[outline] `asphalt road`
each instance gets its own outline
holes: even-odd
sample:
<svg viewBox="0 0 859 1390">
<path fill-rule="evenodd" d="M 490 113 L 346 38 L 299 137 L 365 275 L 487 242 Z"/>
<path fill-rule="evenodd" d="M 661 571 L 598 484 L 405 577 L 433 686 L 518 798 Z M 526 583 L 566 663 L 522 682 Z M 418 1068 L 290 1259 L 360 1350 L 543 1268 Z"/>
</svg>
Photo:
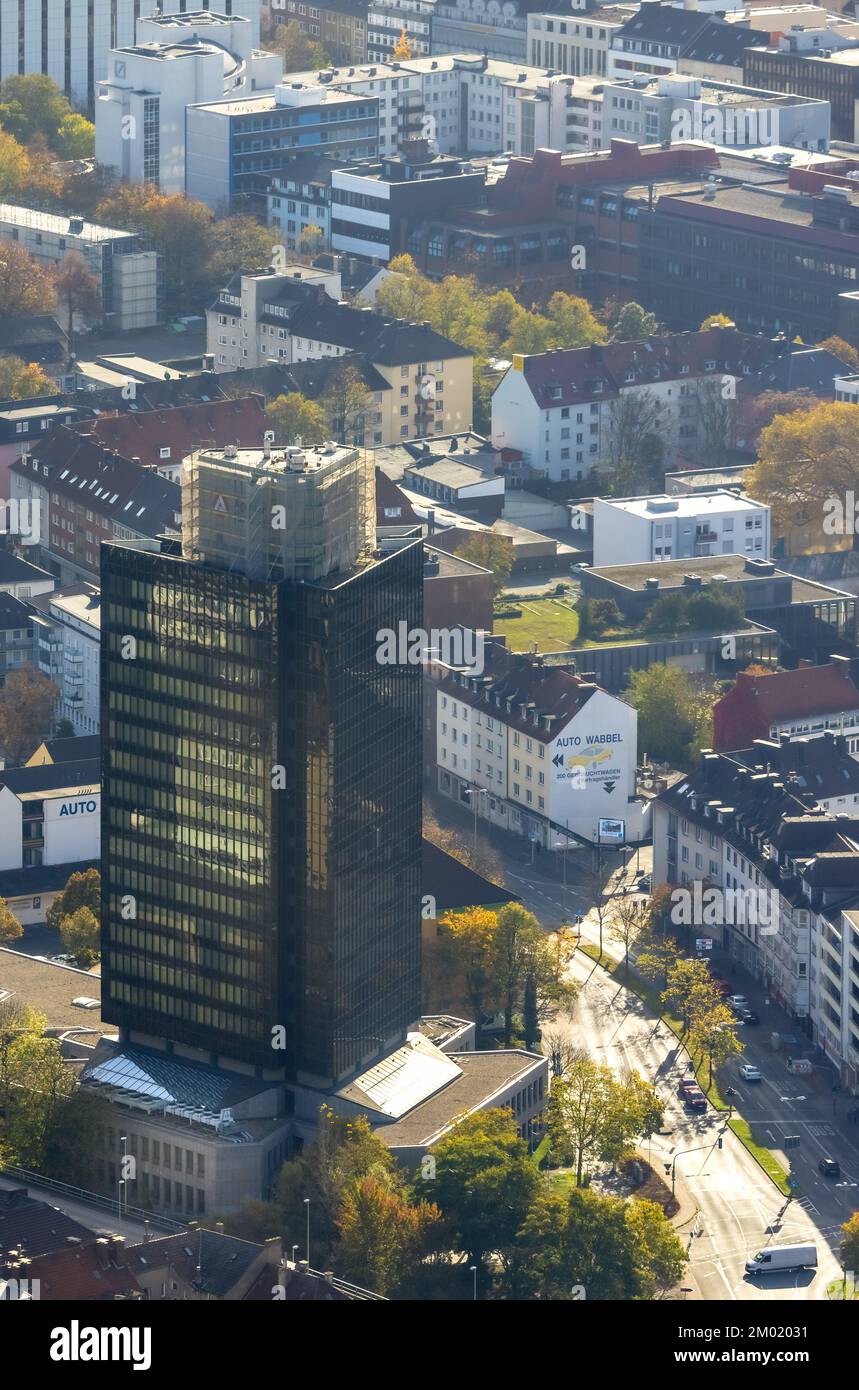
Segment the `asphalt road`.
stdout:
<svg viewBox="0 0 859 1390">
<path fill-rule="evenodd" d="M 713 1109 L 702 1115 L 689 1115 L 676 1095 L 678 1081 L 688 1075 L 686 1054 L 671 1031 L 650 1016 L 641 1001 L 579 953 L 572 969 L 582 988 L 572 1016 L 563 1024 L 572 1040 L 621 1074 L 631 1068 L 652 1081 L 666 1102 L 666 1134 L 654 1136 L 648 1148 L 655 1167 L 674 1167 L 678 1192 L 689 1215 L 678 1230 L 691 1257 L 684 1282 L 706 1300 L 783 1301 L 827 1298 L 827 1285 L 841 1274 L 835 1254 L 841 1224 L 849 1213 L 849 1197 L 836 1189 L 787 1202 Z M 764 1246 L 796 1243 L 816 1243 L 820 1265 L 816 1271 L 752 1278 L 745 1274 L 745 1262 Z M 768 1107 L 783 1104 L 765 1089 L 761 1097 Z M 716 1146 L 721 1133 L 724 1148 Z"/>
</svg>

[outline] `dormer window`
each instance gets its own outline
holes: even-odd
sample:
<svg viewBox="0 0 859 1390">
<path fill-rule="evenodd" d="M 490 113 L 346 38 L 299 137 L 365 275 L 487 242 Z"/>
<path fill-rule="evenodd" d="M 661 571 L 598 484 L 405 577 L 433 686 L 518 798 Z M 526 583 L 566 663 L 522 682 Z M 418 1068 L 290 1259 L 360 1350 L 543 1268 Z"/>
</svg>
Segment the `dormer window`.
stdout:
<svg viewBox="0 0 859 1390">
<path fill-rule="evenodd" d="M 602 380 L 599 380 L 594 383 L 593 388 L 594 394 L 601 394 L 603 390 L 603 386 L 604 384 Z"/>
<path fill-rule="evenodd" d="M 705 361 L 705 370 L 710 371 L 715 370 L 716 366 L 716 361 L 713 359 Z"/>
</svg>

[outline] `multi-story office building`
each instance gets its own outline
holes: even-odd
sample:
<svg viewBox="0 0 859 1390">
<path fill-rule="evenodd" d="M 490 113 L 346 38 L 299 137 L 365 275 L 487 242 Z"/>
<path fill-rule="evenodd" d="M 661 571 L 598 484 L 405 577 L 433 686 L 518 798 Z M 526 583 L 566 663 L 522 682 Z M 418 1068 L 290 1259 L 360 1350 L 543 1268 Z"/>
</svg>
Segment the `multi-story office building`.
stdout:
<svg viewBox="0 0 859 1390">
<path fill-rule="evenodd" d="M 367 59 L 372 62 L 388 62 L 404 31 L 413 57 L 422 57 L 436 51 L 432 38 L 433 18 L 437 0 L 370 0 L 368 11 Z"/>
<path fill-rule="evenodd" d="M 135 44 L 110 49 L 107 74 L 98 85 L 95 106 L 95 150 L 97 162 L 113 170 L 119 178 L 155 184 L 166 194 L 185 192 L 185 109 L 192 104 L 245 96 L 260 91 L 272 90 L 282 76 L 283 60 L 276 54 L 253 50 L 253 24 L 240 16 L 200 12 L 140 19 Z"/>
<path fill-rule="evenodd" d="M 330 161 L 320 156 L 297 156 L 272 183 L 266 198 L 268 225 L 278 229 L 282 245 L 291 251 L 307 249 L 311 252 L 330 245 L 330 210 L 332 167 Z M 320 240 L 321 246 L 308 244 Z M 316 237 L 315 228 L 321 236 Z"/>
<path fill-rule="evenodd" d="M 318 88 L 377 97 L 379 106 L 379 157 L 395 155 L 403 141 L 426 138 L 435 152 L 463 157 L 505 153 L 530 156 L 538 149 L 579 150 L 579 93 L 573 77 L 539 67 L 460 50 L 458 54 L 446 54 L 296 75 L 293 80 Z"/>
<path fill-rule="evenodd" d="M 67 216 L 4 203 L 0 205 L 0 245 L 3 238 L 16 241 L 43 266 L 54 267 L 70 250 L 80 253 L 97 282 L 101 299 L 103 320 L 113 333 L 150 327 L 159 322 L 158 257 L 156 252 L 146 249 L 144 240 L 136 234 Z"/>
<path fill-rule="evenodd" d="M 484 199 L 485 175 L 463 168 L 462 161 L 450 156 L 427 155 L 425 142 L 417 142 L 418 153 L 385 158 L 381 164 L 361 165 L 331 172 L 331 249 L 363 258 L 382 265 L 406 250 L 409 226 L 431 216 L 439 204 L 479 205 Z"/>
<path fill-rule="evenodd" d="M 321 44 L 329 60 L 335 64 L 363 63 L 368 59 L 368 0 L 316 0 L 316 4 L 309 4 L 302 0 L 283 0 L 277 11 L 279 21 L 297 25 L 312 42 Z"/>
<path fill-rule="evenodd" d="M 731 83 L 715 83 L 677 73 L 655 78 L 639 73 L 630 79 L 604 82 L 602 89 L 602 127 L 606 140 L 618 135 L 647 145 L 682 140 L 702 140 L 725 149 L 788 146 L 824 152 L 829 148 L 830 110 L 828 101 L 793 95 L 773 93 Z"/>
<path fill-rule="evenodd" d="M 103 553 L 103 727 L 109 728 L 104 785 L 104 1012 L 129 1042 L 168 1038 L 199 1059 L 216 1058 L 328 1088 L 400 1043 L 420 1012 L 419 970 L 420 832 L 420 668 L 388 668 L 376 661 L 378 629 L 420 625 L 422 553 L 418 542 L 374 552 L 371 471 L 354 449 L 293 450 L 283 455 L 266 451 L 200 451 L 186 474 L 182 552 L 110 545 Z M 138 643 L 136 660 L 124 659 L 121 642 L 130 635 Z M 137 904 L 133 920 L 123 913 L 123 896 L 131 893 Z M 283 1029 L 285 1052 L 272 1040 Z M 374 742 L 384 730 L 385 756 Z"/>
<path fill-rule="evenodd" d="M 780 36 L 775 43 L 767 44 L 760 41 L 743 50 L 743 82 L 773 91 L 789 93 L 828 102 L 831 108 L 832 138 L 854 143 L 859 131 L 856 112 L 859 95 L 859 44 L 856 39 L 846 39 L 829 29 L 822 31 L 800 31 Z"/>
<path fill-rule="evenodd" d="M 813 169 L 789 170 L 787 179 L 761 187 L 750 183 L 665 194 L 641 214 L 639 280 L 641 300 L 674 327 L 692 327 L 713 311 L 728 314 L 738 326 L 751 332 L 779 333 L 817 343 L 831 333 L 839 315 L 839 299 L 859 281 L 859 205 L 846 167 L 830 174 Z"/>
<path fill-rule="evenodd" d="M 432 53 L 485 53 L 489 56 L 511 62 L 527 61 L 528 16 L 533 9 L 545 7 L 535 0 L 488 0 L 485 4 L 473 3 L 469 0 L 436 0 L 432 25 Z"/>
<path fill-rule="evenodd" d="M 545 6 L 527 15 L 527 60 L 535 66 L 552 68 L 574 76 L 606 77 L 608 65 L 608 55 L 613 36 L 625 21 L 636 12 L 636 4 L 595 5 L 587 3 L 568 5 L 559 4 L 554 9 Z"/>
<path fill-rule="evenodd" d="M 315 73 L 310 81 L 291 75 L 271 93 L 188 106 L 186 113 L 186 192 L 213 207 L 257 202 L 262 209 L 272 181 L 288 171 L 294 155 L 322 155 L 335 165 L 378 157 L 379 116 L 377 99 L 321 85 Z"/>
<path fill-rule="evenodd" d="M 663 495 L 631 498 L 593 498 L 593 553 L 595 566 L 607 565 L 622 555 L 626 564 L 739 553 L 765 559 L 770 551 L 770 508 L 747 497 L 718 490 L 708 494 L 682 498 Z"/>
<path fill-rule="evenodd" d="M 0 0 L 0 78 L 19 73 L 42 73 L 51 77 L 75 106 L 92 110 L 97 83 L 107 75 L 109 49 L 136 43 L 135 21 L 159 14 L 165 7 L 180 13 L 211 11 L 246 18 L 253 26 L 254 43 L 259 39 L 260 0 L 174 0 L 166 7 L 161 0 Z"/>
</svg>

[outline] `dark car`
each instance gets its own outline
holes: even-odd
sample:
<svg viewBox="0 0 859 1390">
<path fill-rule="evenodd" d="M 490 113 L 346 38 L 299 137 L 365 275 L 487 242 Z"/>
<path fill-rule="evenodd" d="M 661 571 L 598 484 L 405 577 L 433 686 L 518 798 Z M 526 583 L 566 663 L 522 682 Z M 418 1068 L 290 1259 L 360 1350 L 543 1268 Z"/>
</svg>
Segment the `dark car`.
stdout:
<svg viewBox="0 0 859 1390">
<path fill-rule="evenodd" d="M 637 886 L 637 892 L 645 894 L 650 894 L 652 891 L 652 877 L 648 874 L 644 874 L 639 880 Z"/>
<path fill-rule="evenodd" d="M 741 1011 L 739 1020 L 742 1025 L 753 1026 L 760 1024 L 760 1018 L 758 1014 L 750 1010 Z"/>
<path fill-rule="evenodd" d="M 840 1177 L 840 1165 L 837 1161 L 830 1158 L 822 1158 L 818 1164 L 819 1171 L 825 1176 L 835 1178 Z"/>
<path fill-rule="evenodd" d="M 707 1106 L 706 1098 L 701 1090 L 697 1086 L 693 1088 L 687 1088 L 683 1097 L 685 1107 L 694 1111 L 701 1111 L 706 1110 Z"/>
</svg>

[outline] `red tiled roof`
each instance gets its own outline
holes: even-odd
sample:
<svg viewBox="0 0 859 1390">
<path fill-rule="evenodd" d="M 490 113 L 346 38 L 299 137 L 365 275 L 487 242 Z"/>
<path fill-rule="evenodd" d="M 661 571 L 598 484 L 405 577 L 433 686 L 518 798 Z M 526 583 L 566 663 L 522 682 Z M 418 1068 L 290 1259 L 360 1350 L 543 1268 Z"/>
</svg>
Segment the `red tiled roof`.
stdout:
<svg viewBox="0 0 859 1390">
<path fill-rule="evenodd" d="M 746 747 L 755 737 L 765 737 L 772 726 L 789 719 L 803 719 L 859 709 L 859 690 L 853 681 L 845 664 L 845 675 L 840 662 L 819 666 L 803 666 L 794 670 L 757 675 L 739 671 L 734 686 L 713 707 L 714 744 L 718 751 Z"/>
<path fill-rule="evenodd" d="M 128 459 L 138 458 L 143 465 L 163 465 L 159 450 L 169 446 L 173 462 L 204 444 L 220 447 L 233 444 L 243 447 L 261 446 L 266 423 L 262 396 L 250 396 L 168 408 L 126 413 L 76 421 L 71 427 L 76 433 L 89 435 L 106 448 Z"/>
<path fill-rule="evenodd" d="M 124 1252 L 121 1247 L 116 1252 L 108 1246 L 94 1243 L 58 1251 L 33 1259 L 28 1268 L 26 1277 L 31 1280 L 39 1280 L 39 1299 L 49 1301 L 93 1301 L 111 1299 L 116 1295 L 135 1293 L 142 1296 L 142 1289 L 134 1275 L 126 1266 Z"/>
<path fill-rule="evenodd" d="M 810 716 L 838 712 L 859 707 L 859 690 L 849 675 L 844 676 L 839 663 L 817 666 L 804 666 L 793 670 L 756 675 L 739 672 L 737 678 L 737 688 L 748 687 L 764 715 L 772 722 L 791 717 Z"/>
</svg>

